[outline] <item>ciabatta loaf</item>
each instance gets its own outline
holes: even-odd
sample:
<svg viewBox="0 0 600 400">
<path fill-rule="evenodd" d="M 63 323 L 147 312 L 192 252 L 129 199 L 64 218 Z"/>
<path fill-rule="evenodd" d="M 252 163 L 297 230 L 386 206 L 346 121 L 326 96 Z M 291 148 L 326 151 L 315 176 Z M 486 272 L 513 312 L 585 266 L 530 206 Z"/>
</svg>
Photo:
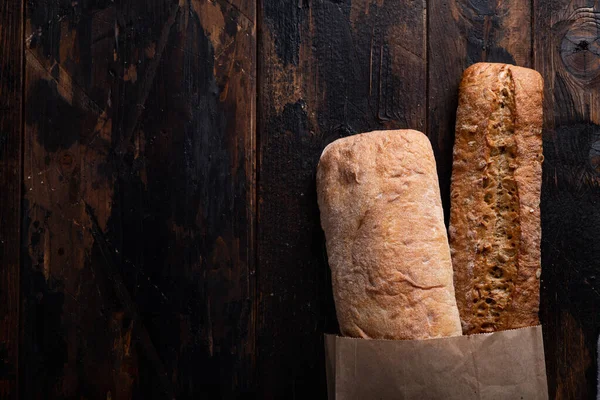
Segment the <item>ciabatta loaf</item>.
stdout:
<svg viewBox="0 0 600 400">
<path fill-rule="evenodd" d="M 421 339 L 460 335 L 461 329 L 453 284 L 453 273 L 439 190 L 435 160 L 429 140 L 424 134 L 413 130 L 371 132 L 340 139 L 327 146 L 323 152 L 318 166 L 317 179 L 318 200 L 332 275 L 333 290 L 337 314 L 342 334 L 353 337 L 386 339 Z"/>
</svg>

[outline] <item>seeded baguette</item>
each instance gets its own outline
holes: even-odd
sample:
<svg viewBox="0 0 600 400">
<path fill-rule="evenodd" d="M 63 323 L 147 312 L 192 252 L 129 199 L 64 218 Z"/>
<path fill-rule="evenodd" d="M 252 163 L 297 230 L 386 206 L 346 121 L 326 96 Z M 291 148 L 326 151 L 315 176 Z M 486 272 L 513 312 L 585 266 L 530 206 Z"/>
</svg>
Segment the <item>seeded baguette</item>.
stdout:
<svg viewBox="0 0 600 400">
<path fill-rule="evenodd" d="M 420 132 L 411 130 L 371 132 L 340 139 L 327 146 L 321 156 L 317 171 L 317 190 L 322 226 L 325 233 L 328 258 L 331 269 L 334 298 L 341 332 L 344 336 L 379 339 L 419 339 L 462 335 L 453 285 L 453 274 L 434 157 L 428 138 Z"/>
<path fill-rule="evenodd" d="M 533 70 L 504 64 L 478 63 L 468 68 L 464 73 L 460 88 L 457 116 L 451 189 L 450 242 L 454 272 L 454 280 L 463 333 L 469 334 L 538 325 L 541 232 L 539 207 L 542 169 L 542 113 L 543 81 L 539 73 Z"/>
</svg>

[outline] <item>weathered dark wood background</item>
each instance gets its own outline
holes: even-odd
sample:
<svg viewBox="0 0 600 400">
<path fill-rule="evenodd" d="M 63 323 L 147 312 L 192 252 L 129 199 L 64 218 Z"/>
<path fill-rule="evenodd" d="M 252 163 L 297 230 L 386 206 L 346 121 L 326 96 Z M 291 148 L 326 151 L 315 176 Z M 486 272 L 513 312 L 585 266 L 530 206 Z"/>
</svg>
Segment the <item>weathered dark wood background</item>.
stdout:
<svg viewBox="0 0 600 400">
<path fill-rule="evenodd" d="M 326 397 L 322 333 L 338 330 L 315 194 L 315 168 L 322 148 L 337 138 L 373 129 L 414 128 L 428 133 L 437 156 L 444 206 L 448 203 L 457 90 L 462 70 L 476 61 L 507 62 L 538 69 L 546 80 L 544 145 L 542 317 L 551 397 L 558 399 L 594 398 L 596 381 L 596 342 L 600 324 L 600 2 L 577 0 L 6 0 L 0 2 L 0 399 L 213 399 L 217 398 L 314 399 Z"/>
</svg>

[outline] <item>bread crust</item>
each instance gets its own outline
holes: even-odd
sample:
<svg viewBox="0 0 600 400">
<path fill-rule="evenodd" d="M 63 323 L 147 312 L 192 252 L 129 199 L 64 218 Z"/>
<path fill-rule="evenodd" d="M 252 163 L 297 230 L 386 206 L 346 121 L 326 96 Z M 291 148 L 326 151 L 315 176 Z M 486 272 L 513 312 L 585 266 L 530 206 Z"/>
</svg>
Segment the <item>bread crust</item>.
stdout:
<svg viewBox="0 0 600 400">
<path fill-rule="evenodd" d="M 505 64 L 478 63 L 465 70 L 461 84 L 457 114 L 451 189 L 451 211 L 449 232 L 457 300 L 464 334 L 469 334 L 538 325 L 541 232 L 539 208 L 542 170 L 543 79 L 537 71 Z"/>
<path fill-rule="evenodd" d="M 340 139 L 327 146 L 323 152 L 317 170 L 317 190 L 322 226 L 325 232 L 327 252 L 332 274 L 333 292 L 341 332 L 344 336 L 380 339 L 421 339 L 459 335 L 461 331 L 453 284 L 453 275 L 446 230 L 444 225 L 435 160 L 428 138 L 420 132 L 411 130 L 371 132 Z"/>
</svg>

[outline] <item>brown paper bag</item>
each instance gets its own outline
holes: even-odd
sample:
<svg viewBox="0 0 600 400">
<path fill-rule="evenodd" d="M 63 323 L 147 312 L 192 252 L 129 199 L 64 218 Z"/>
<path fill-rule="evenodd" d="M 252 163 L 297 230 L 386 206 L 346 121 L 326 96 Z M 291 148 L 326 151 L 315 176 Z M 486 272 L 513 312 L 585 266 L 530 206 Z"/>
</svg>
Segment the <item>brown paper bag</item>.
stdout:
<svg viewBox="0 0 600 400">
<path fill-rule="evenodd" d="M 375 340 L 348 338 L 325 334 L 326 365 L 329 399 L 343 400 L 386 399 L 461 399 L 547 399 L 548 396 L 541 326 L 532 327 L 491 333 L 429 340 Z"/>
</svg>

